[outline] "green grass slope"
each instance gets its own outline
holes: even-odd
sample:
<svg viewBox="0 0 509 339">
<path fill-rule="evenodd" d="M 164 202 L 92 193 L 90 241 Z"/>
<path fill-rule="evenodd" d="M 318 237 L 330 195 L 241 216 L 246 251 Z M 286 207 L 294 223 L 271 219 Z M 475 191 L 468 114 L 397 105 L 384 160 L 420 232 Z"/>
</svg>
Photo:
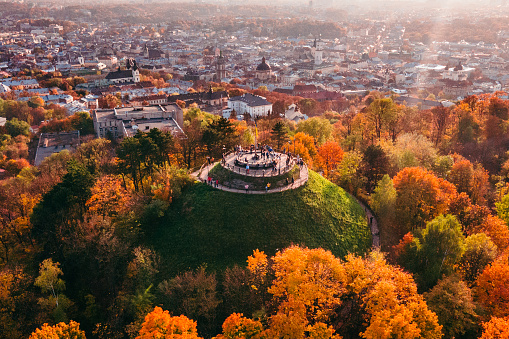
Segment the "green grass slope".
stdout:
<svg viewBox="0 0 509 339">
<path fill-rule="evenodd" d="M 251 195 L 223 192 L 201 183 L 196 183 L 172 204 L 164 222 L 160 225 L 148 240 L 164 260 L 165 270 L 169 273 L 177 273 L 206 264 L 208 268 L 221 270 L 234 264 L 245 265 L 246 259 L 254 249 L 259 249 L 270 255 L 292 244 L 298 244 L 313 248 L 320 247 L 331 250 L 335 255 L 343 256 L 350 252 L 363 253 L 371 247 L 371 235 L 363 209 L 352 197 L 339 187 L 333 184 L 314 172 L 310 171 L 308 183 L 296 189 L 267 195 Z"/>
</svg>

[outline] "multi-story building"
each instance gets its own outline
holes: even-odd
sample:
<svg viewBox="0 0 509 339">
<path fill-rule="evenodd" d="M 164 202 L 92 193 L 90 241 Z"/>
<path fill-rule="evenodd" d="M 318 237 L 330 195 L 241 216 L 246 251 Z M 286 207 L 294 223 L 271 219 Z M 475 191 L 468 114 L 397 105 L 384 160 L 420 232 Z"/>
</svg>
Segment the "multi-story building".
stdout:
<svg viewBox="0 0 509 339">
<path fill-rule="evenodd" d="M 183 124 L 183 110 L 177 105 L 163 105 L 152 106 L 116 108 L 107 110 L 98 110 L 94 112 L 92 116 L 96 135 L 100 138 L 117 138 L 131 137 L 139 131 L 146 132 L 153 128 L 157 128 L 164 131 L 170 131 L 177 136 L 182 136 L 184 133 L 181 127 Z"/>
<path fill-rule="evenodd" d="M 251 117 L 266 116 L 272 111 L 272 103 L 268 102 L 264 97 L 254 95 L 247 93 L 241 96 L 233 97 L 228 100 L 228 109 L 235 110 L 237 114 L 241 115 L 245 114 L 249 114 Z"/>
</svg>

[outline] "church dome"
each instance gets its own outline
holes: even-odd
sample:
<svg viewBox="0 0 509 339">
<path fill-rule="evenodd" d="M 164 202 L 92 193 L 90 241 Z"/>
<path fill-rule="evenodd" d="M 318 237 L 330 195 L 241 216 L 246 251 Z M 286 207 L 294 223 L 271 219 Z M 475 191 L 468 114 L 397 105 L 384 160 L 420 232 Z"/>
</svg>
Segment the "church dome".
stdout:
<svg viewBox="0 0 509 339">
<path fill-rule="evenodd" d="M 262 61 L 257 67 L 256 70 L 259 71 L 270 71 L 271 69 L 271 68 L 266 62 L 265 56 L 264 58 L 263 56 Z"/>
</svg>

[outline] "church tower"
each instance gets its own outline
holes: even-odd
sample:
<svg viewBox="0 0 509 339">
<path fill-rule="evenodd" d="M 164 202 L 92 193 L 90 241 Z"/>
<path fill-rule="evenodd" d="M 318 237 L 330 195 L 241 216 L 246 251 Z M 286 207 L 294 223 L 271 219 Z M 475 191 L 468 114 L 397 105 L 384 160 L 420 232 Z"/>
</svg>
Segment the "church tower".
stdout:
<svg viewBox="0 0 509 339">
<path fill-rule="evenodd" d="M 315 39 L 314 49 L 315 47 L 314 57 L 315 61 L 315 65 L 321 65 L 323 62 L 323 42 L 320 37 L 320 39 L 317 42 Z"/>
<path fill-rule="evenodd" d="M 222 54 L 222 51 L 220 51 L 220 54 L 216 62 L 216 77 L 218 81 L 221 81 L 221 79 L 226 78 L 226 74 L 225 65 L 226 62 Z"/>
<path fill-rule="evenodd" d="M 132 70 L 133 82 L 137 83 L 140 82 L 140 73 L 135 60 L 132 60 Z"/>
</svg>

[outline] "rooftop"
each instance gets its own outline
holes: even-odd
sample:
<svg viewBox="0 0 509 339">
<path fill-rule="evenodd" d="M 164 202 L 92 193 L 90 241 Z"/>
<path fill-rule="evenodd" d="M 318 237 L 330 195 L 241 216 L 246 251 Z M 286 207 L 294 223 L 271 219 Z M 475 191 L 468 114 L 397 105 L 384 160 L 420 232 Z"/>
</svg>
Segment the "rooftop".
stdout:
<svg viewBox="0 0 509 339">
<path fill-rule="evenodd" d="M 229 100 L 232 101 L 240 101 L 244 102 L 249 106 L 253 107 L 254 106 L 258 106 L 271 105 L 271 103 L 267 101 L 264 97 L 253 95 L 249 93 L 243 94 L 245 95 L 230 98 Z"/>
<path fill-rule="evenodd" d="M 66 149 L 71 150 L 80 144 L 80 140 L 79 131 L 70 131 L 72 132 L 50 133 L 41 133 L 38 145 L 34 162 L 36 166 L 40 165 L 43 160 L 47 157 L 54 153 L 57 153 L 61 151 Z"/>
</svg>

